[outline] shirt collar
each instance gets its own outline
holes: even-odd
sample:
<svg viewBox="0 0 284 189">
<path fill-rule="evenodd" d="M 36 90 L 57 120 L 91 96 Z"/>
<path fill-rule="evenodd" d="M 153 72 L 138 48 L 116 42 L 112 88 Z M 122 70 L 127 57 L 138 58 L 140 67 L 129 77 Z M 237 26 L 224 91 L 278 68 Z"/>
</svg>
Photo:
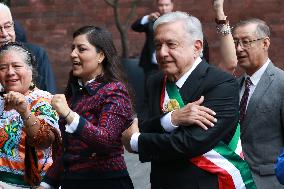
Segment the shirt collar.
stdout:
<svg viewBox="0 0 284 189">
<path fill-rule="evenodd" d="M 177 85 L 179 89 L 181 88 L 187 79 L 193 71 L 198 65 L 202 60 L 199 56 L 195 61 L 190 69 L 176 82 L 176 86 Z"/>
<path fill-rule="evenodd" d="M 265 71 L 267 67 L 270 62 L 270 61 L 269 57 L 263 66 L 262 64 L 262 67 L 258 70 L 251 76 L 248 76 L 245 72 L 245 78 L 250 77 L 251 80 L 253 85 L 256 86 L 261 78 L 261 77 Z"/>
<path fill-rule="evenodd" d="M 81 85 L 83 88 L 84 85 L 81 79 L 78 79 L 78 83 L 80 87 Z M 96 78 L 92 79 L 86 82 L 85 85 L 85 86 L 94 81 L 95 79 Z"/>
</svg>

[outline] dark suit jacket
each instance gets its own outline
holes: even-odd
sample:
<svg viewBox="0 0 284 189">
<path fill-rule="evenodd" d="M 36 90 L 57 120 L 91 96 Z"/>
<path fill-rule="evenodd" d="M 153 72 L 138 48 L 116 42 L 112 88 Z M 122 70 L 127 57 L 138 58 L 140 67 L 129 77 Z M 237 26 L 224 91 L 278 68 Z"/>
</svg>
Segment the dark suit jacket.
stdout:
<svg viewBox="0 0 284 189">
<path fill-rule="evenodd" d="M 158 65 L 153 64 L 152 61 L 153 54 L 155 50 L 154 43 L 154 33 L 153 26 L 154 22 L 148 22 L 147 24 L 143 25 L 141 23 L 142 18 L 140 18 L 133 23 L 131 27 L 134 31 L 139 32 L 144 32 L 146 36 L 144 37 L 146 37 L 143 49 L 142 50 L 140 57 L 139 66 L 141 66 L 144 70 L 148 70 L 153 68 L 153 67 L 157 69 L 158 67 Z"/>
<path fill-rule="evenodd" d="M 23 43 L 23 45 L 31 51 L 35 57 L 37 62 L 37 69 L 38 75 L 36 79 L 36 86 L 42 90 L 47 91 L 53 94 L 57 93 L 56 92 L 56 87 L 55 78 L 53 72 L 52 67 L 49 61 L 48 56 L 45 50 L 41 47 L 37 45 L 30 43 L 27 42 L 25 30 L 24 29 L 19 22 L 15 20 L 15 27 L 16 41 Z"/>
<path fill-rule="evenodd" d="M 275 164 L 277 157 L 280 153 L 281 149 L 284 145 L 283 126 L 284 128 L 284 71 L 276 67 L 270 62 L 255 89 L 249 101 L 245 117 L 242 125 L 241 126 L 241 140 L 245 159 L 248 163 L 252 171 L 253 177 L 258 189 L 270 189 L 275 188 L 279 189 L 283 188 L 276 179 L 275 172 Z M 243 76 L 240 80 L 243 81 Z M 242 82 L 241 83 L 240 87 L 242 86 Z"/>
<path fill-rule="evenodd" d="M 203 105 L 213 110 L 217 113 L 216 117 L 218 120 L 214 127 L 206 131 L 199 127 L 194 125 L 188 126 L 181 126 L 172 133 L 166 133 L 160 124 L 160 119 L 163 114 L 160 109 L 160 100 L 162 85 L 163 75 L 159 73 L 150 78 L 146 89 L 148 96 L 148 119 L 139 124 L 141 134 L 138 141 L 139 157 L 140 161 L 145 162 L 151 161 L 151 185 L 160 188 L 174 189 L 177 188 L 181 189 L 185 188 L 196 189 L 217 189 L 218 185 L 217 176 L 204 171 L 200 169 L 188 161 L 190 158 L 202 155 L 215 147 L 218 142 L 223 141 L 227 143 L 230 140 L 238 122 L 239 100 L 239 96 L 238 92 L 239 88 L 238 82 L 230 75 L 203 61 L 197 67 L 188 78 L 180 90 L 181 95 L 185 104 L 198 100 L 202 94 L 205 98 Z"/>
<path fill-rule="evenodd" d="M 41 47 L 31 43 L 23 43 L 25 47 L 26 47 L 32 52 L 36 59 L 37 63 L 37 69 L 38 75 L 36 79 L 36 86 L 42 90 L 47 91 L 53 94 L 57 93 L 56 92 L 56 87 L 55 78 L 52 69 L 51 65 L 49 62 L 49 60 L 46 51 L 42 48 Z"/>
</svg>

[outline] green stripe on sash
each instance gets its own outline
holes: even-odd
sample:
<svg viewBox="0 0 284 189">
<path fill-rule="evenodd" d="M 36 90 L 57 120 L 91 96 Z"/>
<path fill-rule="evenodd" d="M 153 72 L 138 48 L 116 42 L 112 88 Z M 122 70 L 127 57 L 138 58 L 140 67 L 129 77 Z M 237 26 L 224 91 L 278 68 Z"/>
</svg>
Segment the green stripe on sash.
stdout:
<svg viewBox="0 0 284 189">
<path fill-rule="evenodd" d="M 184 107 L 184 103 L 180 94 L 177 87 L 174 82 L 172 82 L 167 79 L 166 84 L 166 88 L 168 95 L 170 99 L 176 99 L 179 104 L 180 108 Z"/>
</svg>

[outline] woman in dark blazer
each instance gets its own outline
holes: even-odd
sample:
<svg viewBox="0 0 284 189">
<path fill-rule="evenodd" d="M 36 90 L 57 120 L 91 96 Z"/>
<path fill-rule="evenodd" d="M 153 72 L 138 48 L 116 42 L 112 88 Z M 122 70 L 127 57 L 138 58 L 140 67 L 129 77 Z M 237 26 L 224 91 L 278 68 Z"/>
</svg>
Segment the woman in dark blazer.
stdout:
<svg viewBox="0 0 284 189">
<path fill-rule="evenodd" d="M 122 68 L 110 33 L 102 28 L 91 26 L 86 26 L 77 30 L 73 35 L 73 40 L 71 56 L 72 64 L 72 69 L 65 95 L 61 94 L 55 95 L 53 99 L 52 104 L 62 118 L 60 121 L 60 125 L 64 143 L 61 154 L 48 172 L 44 179 L 45 183 L 40 184 L 43 186 L 50 185 L 54 187 L 61 185 L 61 188 L 87 188 L 92 187 L 108 189 L 132 189 L 133 185 L 127 170 L 123 155 L 124 151 L 121 141 L 121 134 L 132 121 L 133 113 L 131 98 L 121 68 Z"/>
</svg>

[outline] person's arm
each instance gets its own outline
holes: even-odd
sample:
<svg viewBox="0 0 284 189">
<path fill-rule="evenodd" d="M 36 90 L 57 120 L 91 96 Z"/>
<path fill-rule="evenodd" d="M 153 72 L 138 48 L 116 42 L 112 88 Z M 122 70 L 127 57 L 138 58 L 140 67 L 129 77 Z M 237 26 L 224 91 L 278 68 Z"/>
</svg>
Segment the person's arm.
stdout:
<svg viewBox="0 0 284 189">
<path fill-rule="evenodd" d="M 63 146 L 59 146 L 56 159 L 53 159 L 53 162 L 51 166 L 50 166 L 42 180 L 39 188 L 48 189 L 55 189 L 59 188 L 60 184 L 60 181 L 64 171 L 63 160 Z"/>
<path fill-rule="evenodd" d="M 146 15 L 141 18 L 140 18 L 134 22 L 131 26 L 132 30 L 136 31 L 137 32 L 147 32 L 149 30 L 148 25 L 149 22 L 154 22 L 160 15 L 160 13 L 158 12 L 154 12 L 147 15 Z"/>
<path fill-rule="evenodd" d="M 100 94 L 99 93 L 100 99 L 97 100 L 101 102 L 100 106 L 102 107 L 100 112 L 97 111 L 96 107 L 90 112 L 97 112 L 98 114 L 98 120 L 92 122 L 83 117 L 79 114 L 79 121 L 78 125 L 73 133 L 77 135 L 80 139 L 89 145 L 95 151 L 102 151 L 106 152 L 111 151 L 115 148 L 120 148 L 122 143 L 119 143 L 122 131 L 126 129 L 129 125 L 132 119 L 132 115 L 133 113 L 131 105 L 131 101 L 125 86 L 122 83 L 118 82 L 116 83 L 112 83 L 106 84 L 103 88 L 99 89 L 105 91 Z M 71 111 L 69 115 L 69 110 L 66 100 L 62 100 L 62 97 L 58 97 L 56 94 L 52 102 L 53 107 L 56 109 L 60 116 L 65 117 L 67 124 L 71 124 L 74 119 L 75 114 Z"/>
<path fill-rule="evenodd" d="M 234 73 L 236 68 L 237 68 L 237 60 L 235 47 L 233 39 L 231 32 L 231 30 L 228 19 L 224 12 L 223 6 L 224 2 L 224 0 L 214 0 L 213 3 L 213 8 L 215 16 L 215 18 L 217 26 L 217 32 L 220 42 L 220 47 L 221 61 L 218 65 L 221 69 L 232 74 Z"/>
<path fill-rule="evenodd" d="M 58 115 L 52 107 L 50 103 L 51 97 L 50 93 L 43 94 L 41 98 L 35 100 L 31 99 L 28 100 L 33 100 L 29 106 L 25 96 L 20 93 L 11 91 L 4 96 L 6 103 L 6 108 L 11 109 L 16 109 L 19 113 L 24 121 L 25 129 L 27 136 L 29 140 L 29 144 L 37 148 L 41 149 L 45 149 L 51 146 L 53 142 L 57 140 L 59 136 Z M 34 92 L 37 93 L 37 88 Z"/>
<path fill-rule="evenodd" d="M 146 32 L 148 27 L 147 28 L 148 24 L 149 23 L 143 24 L 142 23 L 143 18 L 146 19 L 147 15 L 143 17 L 136 20 L 131 26 L 132 30 L 136 32 Z"/>
<path fill-rule="evenodd" d="M 238 119 L 238 106 L 239 102 L 238 85 L 237 81 L 233 79 L 229 79 L 219 84 L 204 94 L 203 93 L 205 100 L 203 105 L 215 111 L 216 113 L 217 122 L 215 126 L 207 130 L 205 130 L 198 126 L 181 126 L 172 133 L 140 133 L 138 140 L 138 148 L 139 158 L 141 162 L 154 161 L 167 160 L 181 158 L 189 158 L 199 156 L 212 149 L 219 142 L 226 138 L 227 135 L 235 129 Z"/>
<path fill-rule="evenodd" d="M 284 184 L 284 148 L 282 148 L 281 153 L 277 159 L 277 162 L 275 166 L 275 173 L 278 180 L 281 184 Z"/>
</svg>

